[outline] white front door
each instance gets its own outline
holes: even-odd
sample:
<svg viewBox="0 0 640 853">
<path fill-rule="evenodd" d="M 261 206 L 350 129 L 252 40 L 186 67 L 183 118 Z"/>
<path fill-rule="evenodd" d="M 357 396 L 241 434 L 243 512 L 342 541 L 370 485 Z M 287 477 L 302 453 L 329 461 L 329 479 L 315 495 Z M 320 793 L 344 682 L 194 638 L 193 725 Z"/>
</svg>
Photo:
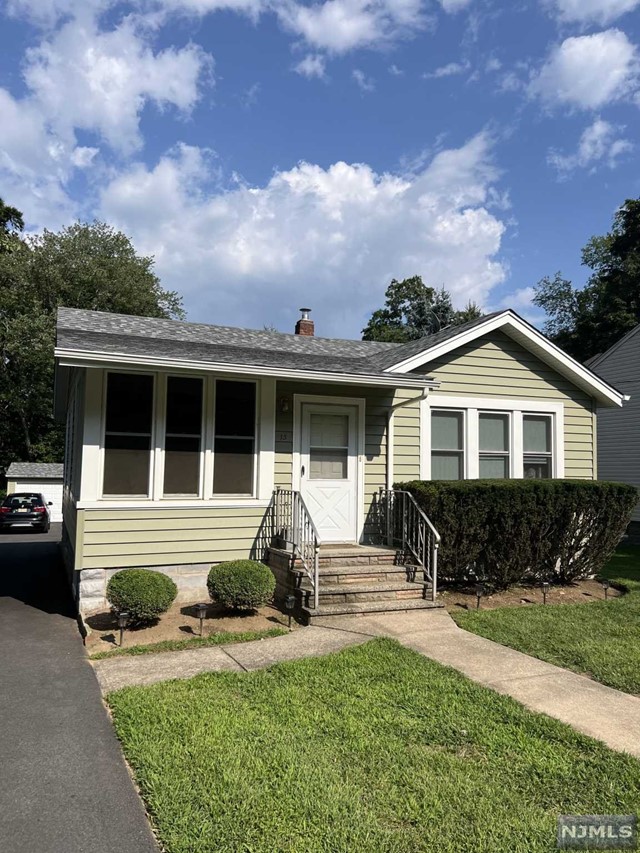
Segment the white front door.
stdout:
<svg viewBox="0 0 640 853">
<path fill-rule="evenodd" d="M 310 404 L 305 402 L 302 407 L 301 430 L 301 452 L 300 489 L 305 502 L 323 543 L 357 542 L 358 474 L 358 408 L 354 406 Z"/>
</svg>

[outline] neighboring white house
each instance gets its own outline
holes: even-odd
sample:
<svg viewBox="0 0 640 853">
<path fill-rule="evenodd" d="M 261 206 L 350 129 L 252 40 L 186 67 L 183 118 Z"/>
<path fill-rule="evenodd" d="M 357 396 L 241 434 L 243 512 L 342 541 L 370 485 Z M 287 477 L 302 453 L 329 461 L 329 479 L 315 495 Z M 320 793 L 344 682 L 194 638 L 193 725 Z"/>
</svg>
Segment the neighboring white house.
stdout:
<svg viewBox="0 0 640 853">
<path fill-rule="evenodd" d="M 63 470 L 63 463 L 11 463 L 7 471 L 7 492 L 29 492 L 42 493 L 47 501 L 52 503 L 51 512 L 51 522 L 62 522 Z"/>
<path fill-rule="evenodd" d="M 589 361 L 588 367 L 630 398 L 621 409 L 598 409 L 598 433 L 599 479 L 624 482 L 640 488 L 640 325 L 638 325 L 608 350 Z M 637 504 L 631 526 L 640 532 L 640 504 Z"/>
</svg>

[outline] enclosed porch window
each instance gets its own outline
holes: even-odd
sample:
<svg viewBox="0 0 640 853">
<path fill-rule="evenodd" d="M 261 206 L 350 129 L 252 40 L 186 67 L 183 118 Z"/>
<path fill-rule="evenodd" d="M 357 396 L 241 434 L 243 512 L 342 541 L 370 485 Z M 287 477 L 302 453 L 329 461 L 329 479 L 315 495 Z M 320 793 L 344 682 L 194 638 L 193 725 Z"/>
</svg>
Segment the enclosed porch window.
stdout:
<svg viewBox="0 0 640 853">
<path fill-rule="evenodd" d="M 150 492 L 150 479 L 154 393 L 154 377 L 149 375 L 109 373 L 107 377 L 103 494 L 109 496 L 130 496 L 147 497 Z"/>
</svg>

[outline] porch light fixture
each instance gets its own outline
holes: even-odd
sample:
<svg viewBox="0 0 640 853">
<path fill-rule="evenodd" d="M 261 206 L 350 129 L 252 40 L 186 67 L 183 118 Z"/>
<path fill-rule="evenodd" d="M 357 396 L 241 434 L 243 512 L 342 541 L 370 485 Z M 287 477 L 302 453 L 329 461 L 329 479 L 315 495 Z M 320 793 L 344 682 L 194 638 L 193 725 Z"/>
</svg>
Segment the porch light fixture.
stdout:
<svg viewBox="0 0 640 853">
<path fill-rule="evenodd" d="M 541 584 L 543 596 L 543 604 L 547 605 L 546 604 L 547 593 L 548 593 L 550 585 L 549 582 L 546 582 L 546 581 Z"/>
<path fill-rule="evenodd" d="M 198 603 L 196 606 L 196 614 L 199 621 L 199 631 L 200 637 L 203 637 L 203 623 L 207 613 L 207 603 Z"/>
<path fill-rule="evenodd" d="M 129 613 L 125 611 L 120 611 L 118 614 L 118 625 L 120 632 L 120 637 L 119 644 L 121 648 L 123 645 L 124 631 L 127 625 L 129 618 Z"/>
<path fill-rule="evenodd" d="M 485 593 L 485 589 L 483 584 L 479 583 L 475 585 L 475 592 L 477 600 L 476 609 L 480 609 L 480 601 L 482 597 Z"/>
<path fill-rule="evenodd" d="M 290 407 L 288 398 L 283 397 L 278 400 L 278 406 L 281 413 L 287 413 Z"/>
<path fill-rule="evenodd" d="M 602 582 L 602 588 L 603 586 L 605 600 L 609 599 L 608 598 L 608 592 L 610 585 L 610 583 L 608 579 L 603 579 Z"/>
<path fill-rule="evenodd" d="M 292 612 L 295 606 L 295 596 L 291 594 L 286 596 L 284 602 L 288 615 L 288 627 L 291 631 L 292 623 Z"/>
</svg>

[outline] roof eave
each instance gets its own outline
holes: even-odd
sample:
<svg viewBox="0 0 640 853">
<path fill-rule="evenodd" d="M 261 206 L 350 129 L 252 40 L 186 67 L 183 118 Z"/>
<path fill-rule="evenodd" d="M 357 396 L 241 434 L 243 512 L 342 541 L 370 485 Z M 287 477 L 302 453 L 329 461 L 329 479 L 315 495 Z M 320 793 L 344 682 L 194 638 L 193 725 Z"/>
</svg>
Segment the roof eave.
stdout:
<svg viewBox="0 0 640 853">
<path fill-rule="evenodd" d="M 390 373 L 405 373 L 422 366 L 492 331 L 500 329 L 517 341 L 569 379 L 601 404 L 607 406 L 623 406 L 624 395 L 574 359 L 550 341 L 540 332 L 513 311 L 507 310 L 496 316 L 489 318 L 486 323 L 481 323 L 466 331 L 386 369 Z"/>
<path fill-rule="evenodd" d="M 281 379 L 298 379 L 317 382 L 330 382 L 336 384 L 367 385 L 398 388 L 437 389 L 441 383 L 429 377 L 403 374 L 362 374 L 269 367 L 261 365 L 251 365 L 196 361 L 187 359 L 152 357 L 104 352 L 71 350 L 57 347 L 54 352 L 58 368 L 81 367 L 109 367 L 154 369 L 158 368 L 213 372 L 227 374 L 271 377 Z"/>
</svg>

